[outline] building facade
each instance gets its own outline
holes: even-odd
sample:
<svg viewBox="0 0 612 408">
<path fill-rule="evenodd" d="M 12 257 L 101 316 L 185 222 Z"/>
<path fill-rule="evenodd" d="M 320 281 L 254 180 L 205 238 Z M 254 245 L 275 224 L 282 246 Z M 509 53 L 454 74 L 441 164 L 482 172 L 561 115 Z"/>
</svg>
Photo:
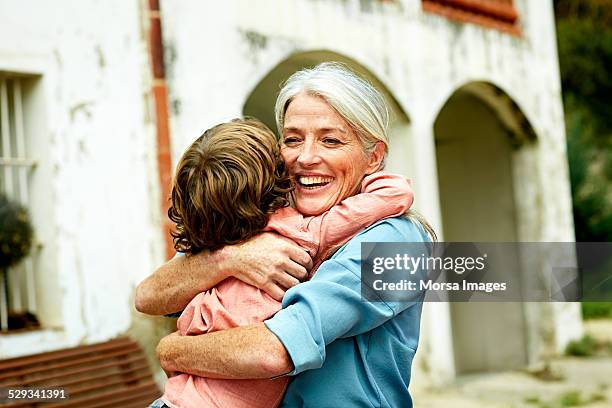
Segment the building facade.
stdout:
<svg viewBox="0 0 612 408">
<path fill-rule="evenodd" d="M 417 206 L 445 241 L 574 241 L 561 93 L 552 2 L 536 0 L 413 0 L 391 1 L 361 0 L 269 0 L 254 6 L 249 0 L 161 2 L 161 12 L 151 12 L 147 1 L 90 1 L 53 3 L 7 1 L 0 3 L 0 72 L 7 105 L 22 104 L 24 132 L 7 132 L 24 140 L 29 167 L 12 165 L 2 173 L 5 181 L 21 172 L 27 174 L 28 202 L 40 244 L 26 267 L 10 272 L 11 290 L 20 292 L 22 309 L 29 307 L 39 318 L 43 329 L 0 334 L 0 358 L 101 341 L 126 333 L 140 340 L 151 353 L 165 326 L 132 310 L 134 287 L 167 256 L 162 205 L 167 172 L 158 152 L 169 150 L 174 161 L 206 127 L 243 115 L 255 116 L 274 128 L 272 110 L 281 82 L 298 69 L 330 60 L 343 62 L 375 84 L 385 94 L 392 109 L 391 144 L 387 169 L 412 178 Z M 581 336 L 580 306 L 567 303 L 433 303 L 425 305 L 420 346 L 414 366 L 414 380 L 442 384 L 463 373 L 506 369 L 535 365 L 564 349 L 568 341 Z M 155 108 L 154 85 L 160 81 L 151 68 L 151 28 L 158 17 L 162 28 L 170 139 L 159 139 L 159 110 Z M 2 121 L 20 122 L 10 108 Z"/>
</svg>

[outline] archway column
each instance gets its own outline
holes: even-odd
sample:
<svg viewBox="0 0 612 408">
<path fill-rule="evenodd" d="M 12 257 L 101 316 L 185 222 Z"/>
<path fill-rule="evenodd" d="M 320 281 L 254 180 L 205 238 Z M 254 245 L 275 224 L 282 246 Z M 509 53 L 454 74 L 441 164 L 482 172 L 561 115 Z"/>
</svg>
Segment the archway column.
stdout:
<svg viewBox="0 0 612 408">
<path fill-rule="evenodd" d="M 421 367 L 425 367 L 424 377 L 412 376 L 418 382 L 420 378 L 426 378 L 430 386 L 437 387 L 443 386 L 451 383 L 456 377 L 455 359 L 452 338 L 452 334 L 450 306 L 449 302 L 428 302 L 423 305 L 421 335 L 419 348 L 421 352 L 416 354 L 415 371 Z"/>
<path fill-rule="evenodd" d="M 575 236 L 572 209 L 571 187 L 569 181 L 569 169 L 565 139 L 565 130 L 562 119 L 542 129 L 538 132 L 543 135 L 537 158 L 538 174 L 543 198 L 541 207 L 542 229 L 540 240 L 544 242 L 575 242 Z M 542 305 L 546 308 L 550 316 L 549 321 L 544 323 L 551 327 L 539 327 L 540 330 L 549 330 L 553 335 L 551 344 L 546 344 L 543 351 L 543 356 L 563 354 L 570 341 L 581 339 L 584 333 L 581 304 L 577 302 L 555 302 Z M 562 108 L 560 100 L 555 100 L 551 108 L 557 118 L 562 118 Z M 576 254 L 572 253 L 565 261 L 569 265 L 574 264 Z"/>
<path fill-rule="evenodd" d="M 411 122 L 413 170 L 412 179 L 413 177 L 417 208 L 433 226 L 440 240 L 443 240 L 442 222 L 439 195 L 439 189 L 435 143 L 433 127 L 433 120 L 427 120 L 428 115 L 415 115 L 413 122 Z M 426 353 L 417 353 L 417 359 L 425 359 L 424 364 L 415 363 L 415 367 L 427 367 L 429 372 L 425 373 L 433 386 L 440 386 L 450 383 L 456 375 L 454 352 L 452 337 L 450 304 L 446 302 L 424 303 L 422 321 L 421 349 Z"/>
<path fill-rule="evenodd" d="M 417 114 L 411 123 L 412 147 L 413 151 L 411 155 L 413 161 L 412 170 L 413 187 L 415 191 L 416 205 L 417 210 L 422 213 L 434 228 L 441 240 L 443 235 L 437 168 L 437 163 L 435 141 L 433 127 L 433 121 L 422 120 Z"/>
</svg>

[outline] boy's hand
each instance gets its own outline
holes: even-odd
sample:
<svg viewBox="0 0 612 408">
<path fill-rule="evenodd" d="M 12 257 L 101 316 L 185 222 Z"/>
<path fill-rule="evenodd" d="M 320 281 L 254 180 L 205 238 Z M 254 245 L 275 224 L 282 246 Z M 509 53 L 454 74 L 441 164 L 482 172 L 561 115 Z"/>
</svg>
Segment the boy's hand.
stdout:
<svg viewBox="0 0 612 408">
<path fill-rule="evenodd" d="M 309 271 L 312 267 L 312 260 L 308 253 L 292 241 L 273 233 L 267 232 L 259 235 L 242 244 L 224 247 L 221 251 L 225 252 L 227 262 L 231 265 L 229 269 L 234 277 L 246 283 L 254 286 L 264 291 L 280 302 L 286 290 L 296 285 L 307 277 Z"/>
</svg>

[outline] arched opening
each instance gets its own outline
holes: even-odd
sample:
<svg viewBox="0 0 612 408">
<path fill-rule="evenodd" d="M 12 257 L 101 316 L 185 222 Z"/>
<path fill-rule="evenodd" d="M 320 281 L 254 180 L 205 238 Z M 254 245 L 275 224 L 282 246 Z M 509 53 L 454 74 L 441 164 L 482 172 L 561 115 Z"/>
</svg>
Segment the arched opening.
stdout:
<svg viewBox="0 0 612 408">
<path fill-rule="evenodd" d="M 334 61 L 343 63 L 355 72 L 370 81 L 385 97 L 390 108 L 390 144 L 389 155 L 387 159 L 387 170 L 410 176 L 413 172 L 410 166 L 413 161 L 409 156 L 411 151 L 410 147 L 410 135 L 409 118 L 386 86 L 368 69 L 351 58 L 329 51 L 319 50 L 295 54 L 278 64 L 261 79 L 247 98 L 243 108 L 243 115 L 257 118 L 262 121 L 272 129 L 276 130 L 274 115 L 274 104 L 283 82 L 292 74 L 301 69 L 314 66 L 324 61 Z"/>
<path fill-rule="evenodd" d="M 464 86 L 452 94 L 439 113 L 434 126 L 444 241 L 507 242 L 526 240 L 523 224 L 528 217 L 524 204 L 517 201 L 523 199 L 526 190 L 533 191 L 534 178 L 520 177 L 525 171 L 525 154 L 535 143 L 535 134 L 527 119 L 507 94 L 490 83 L 476 82 Z M 528 361 L 528 328 L 522 303 L 455 302 L 450 305 L 456 373 L 491 371 L 523 367 Z M 504 263 L 520 273 L 519 254 L 507 254 Z"/>
</svg>

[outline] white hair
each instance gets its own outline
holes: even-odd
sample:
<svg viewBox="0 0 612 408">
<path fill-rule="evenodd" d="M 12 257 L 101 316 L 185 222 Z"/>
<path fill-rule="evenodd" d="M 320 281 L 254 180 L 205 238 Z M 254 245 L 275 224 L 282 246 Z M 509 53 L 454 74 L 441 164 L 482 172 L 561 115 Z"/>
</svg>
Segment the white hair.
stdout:
<svg viewBox="0 0 612 408">
<path fill-rule="evenodd" d="M 356 133 L 367 152 L 371 151 L 378 142 L 383 142 L 385 146 L 385 157 L 388 150 L 388 132 L 389 114 L 387 104 L 382 94 L 367 81 L 354 73 L 341 63 L 333 62 L 324 62 L 310 69 L 303 69 L 290 76 L 284 84 L 278 96 L 275 106 L 275 117 L 278 130 L 281 135 L 283 130 L 286 110 L 293 98 L 302 93 L 321 97 L 346 120 Z"/>
</svg>

